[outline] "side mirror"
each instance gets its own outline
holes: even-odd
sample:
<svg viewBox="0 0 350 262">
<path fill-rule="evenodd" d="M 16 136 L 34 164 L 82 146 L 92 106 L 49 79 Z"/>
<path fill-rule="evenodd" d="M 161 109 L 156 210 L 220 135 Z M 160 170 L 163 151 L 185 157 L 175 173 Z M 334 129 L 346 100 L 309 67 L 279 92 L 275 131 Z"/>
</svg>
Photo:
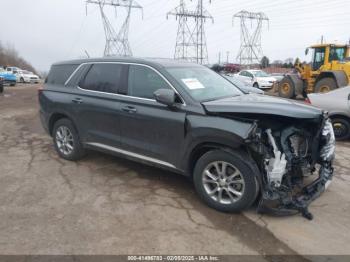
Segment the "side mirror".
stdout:
<svg viewBox="0 0 350 262">
<path fill-rule="evenodd" d="M 308 47 L 305 51 L 305 55 L 308 55 L 309 51 L 309 49 Z"/>
<path fill-rule="evenodd" d="M 169 89 L 158 89 L 158 90 L 154 92 L 154 97 L 156 101 L 162 104 L 169 106 L 173 106 L 175 103 L 176 95 L 174 91 L 175 90 Z"/>
</svg>

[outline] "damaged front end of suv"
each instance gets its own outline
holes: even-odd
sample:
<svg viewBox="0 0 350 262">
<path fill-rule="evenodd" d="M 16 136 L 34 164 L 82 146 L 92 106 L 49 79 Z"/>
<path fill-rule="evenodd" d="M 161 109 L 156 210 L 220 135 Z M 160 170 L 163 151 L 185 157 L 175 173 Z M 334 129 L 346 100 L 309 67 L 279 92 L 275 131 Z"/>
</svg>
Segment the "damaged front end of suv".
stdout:
<svg viewBox="0 0 350 262">
<path fill-rule="evenodd" d="M 206 107 L 208 110 L 225 117 L 233 118 L 237 120 L 250 122 L 255 125 L 245 141 L 248 152 L 258 166 L 260 173 L 258 177 L 261 195 L 258 206 L 258 213 L 268 213 L 283 216 L 300 213 L 306 218 L 311 220 L 313 216 L 308 210 L 309 204 L 323 192 L 331 182 L 333 174 L 332 164 L 335 153 L 335 138 L 331 122 L 326 113 L 315 108 L 280 99 L 269 98 L 261 103 L 258 98 L 252 96 L 244 101 L 236 101 L 235 106 L 231 103 L 226 109 L 221 106 L 216 108 L 214 103 L 208 103 Z"/>
<path fill-rule="evenodd" d="M 308 210 L 308 205 L 324 191 L 330 183 L 333 175 L 333 171 L 332 162 L 334 157 L 335 145 L 335 138 L 331 122 L 325 115 L 318 123 L 314 121 L 294 121 L 289 125 L 284 125 L 271 128 L 266 127 L 258 128 L 250 145 L 250 150 L 259 164 L 259 167 L 262 174 L 262 193 L 258 208 L 258 211 L 262 213 L 274 213 L 278 215 L 288 215 L 300 212 L 306 219 L 312 219 L 312 215 Z"/>
</svg>

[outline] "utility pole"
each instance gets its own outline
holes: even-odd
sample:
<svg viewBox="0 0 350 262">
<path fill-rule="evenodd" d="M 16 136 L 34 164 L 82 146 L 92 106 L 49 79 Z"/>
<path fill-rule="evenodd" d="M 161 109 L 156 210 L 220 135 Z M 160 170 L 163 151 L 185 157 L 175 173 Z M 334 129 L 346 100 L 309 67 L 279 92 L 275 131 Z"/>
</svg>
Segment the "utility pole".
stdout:
<svg viewBox="0 0 350 262">
<path fill-rule="evenodd" d="M 142 10 L 142 6 L 139 5 L 136 1 L 132 0 L 87 0 L 85 4 L 94 4 L 99 6 L 100 14 L 101 15 L 104 29 L 106 42 L 104 52 L 104 56 L 132 56 L 132 51 L 128 39 L 131 10 L 135 8 Z M 105 12 L 105 6 L 114 7 L 116 10 L 121 7 L 125 9 L 127 13 L 123 23 L 120 28 L 118 32 L 114 26 L 113 26 Z"/>
<path fill-rule="evenodd" d="M 227 65 L 229 62 L 229 53 L 231 52 L 227 51 L 226 53 L 227 57 Z"/>
<path fill-rule="evenodd" d="M 324 42 L 324 36 L 322 34 L 321 39 L 321 44 L 325 43 Z"/>
<path fill-rule="evenodd" d="M 221 52 L 219 52 L 218 55 L 218 64 L 221 64 Z"/>
<path fill-rule="evenodd" d="M 170 16 L 175 16 L 176 20 L 179 19 L 178 27 L 174 58 L 202 64 L 208 63 L 208 56 L 205 33 L 204 25 L 207 19 L 214 21 L 213 17 L 209 13 L 204 7 L 203 0 L 198 0 L 197 6 L 195 11 L 191 11 L 187 9 L 186 5 L 184 0 L 180 0 L 180 5 L 174 9 L 167 13 L 167 18 Z M 194 24 L 189 22 L 194 20 Z"/>
<path fill-rule="evenodd" d="M 240 48 L 237 56 L 237 60 L 240 61 L 240 64 L 249 65 L 256 63 L 260 63 L 261 58 L 263 57 L 263 53 L 261 43 L 261 37 L 263 22 L 265 21 L 269 24 L 269 18 L 265 14 L 261 12 L 257 13 L 250 12 L 243 10 L 233 15 L 233 23 L 236 18 L 240 19 L 240 23 L 241 31 L 240 35 L 241 41 Z"/>
</svg>

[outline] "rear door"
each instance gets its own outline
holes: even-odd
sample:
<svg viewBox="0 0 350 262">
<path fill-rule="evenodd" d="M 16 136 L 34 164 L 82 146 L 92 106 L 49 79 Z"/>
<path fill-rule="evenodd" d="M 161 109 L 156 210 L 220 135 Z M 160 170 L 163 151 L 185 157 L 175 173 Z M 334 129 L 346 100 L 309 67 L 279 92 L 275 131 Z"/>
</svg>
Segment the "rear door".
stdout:
<svg viewBox="0 0 350 262">
<path fill-rule="evenodd" d="M 121 64 L 113 63 L 96 63 L 91 65 L 87 72 L 79 82 L 78 90 L 79 92 L 72 98 L 72 102 L 75 106 L 76 113 L 79 131 L 85 143 L 91 144 L 95 146 L 105 148 L 109 146 L 120 147 L 120 107 L 118 91 L 126 81 L 125 77 L 127 72 L 127 67 Z"/>
<path fill-rule="evenodd" d="M 121 117 L 120 121 L 121 129 L 121 144 L 123 149 L 151 159 L 145 159 L 165 165 L 175 165 L 178 153 L 183 145 L 185 128 L 184 129 L 186 113 L 182 110 L 180 105 L 178 109 L 172 109 L 155 101 L 152 94 L 157 90 L 163 88 L 172 88 L 162 75 L 150 67 L 141 65 L 130 65 L 129 67 L 127 95 L 122 98 L 121 105 Z"/>
</svg>

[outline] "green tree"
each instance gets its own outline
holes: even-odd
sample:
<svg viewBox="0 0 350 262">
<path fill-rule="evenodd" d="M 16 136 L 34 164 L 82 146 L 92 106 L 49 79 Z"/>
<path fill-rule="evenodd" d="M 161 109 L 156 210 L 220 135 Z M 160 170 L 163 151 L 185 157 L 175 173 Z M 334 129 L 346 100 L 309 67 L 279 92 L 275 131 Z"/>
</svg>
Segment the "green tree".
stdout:
<svg viewBox="0 0 350 262">
<path fill-rule="evenodd" d="M 270 64 L 269 59 L 269 58 L 265 56 L 263 56 L 260 63 L 262 68 L 266 68 L 269 67 L 269 62 Z"/>
</svg>

